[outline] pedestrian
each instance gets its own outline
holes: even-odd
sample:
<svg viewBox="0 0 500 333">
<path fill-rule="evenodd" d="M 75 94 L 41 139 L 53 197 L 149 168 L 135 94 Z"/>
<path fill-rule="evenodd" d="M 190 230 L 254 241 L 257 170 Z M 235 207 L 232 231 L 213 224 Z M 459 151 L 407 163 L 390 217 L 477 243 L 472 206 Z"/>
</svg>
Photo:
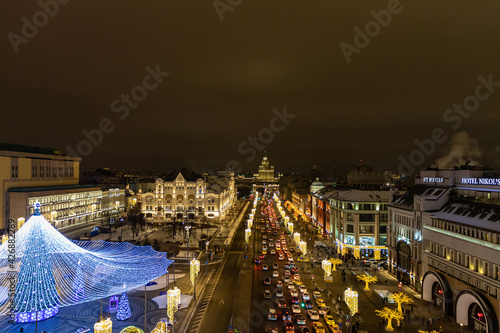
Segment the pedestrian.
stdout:
<svg viewBox="0 0 500 333">
<path fill-rule="evenodd" d="M 22 326 L 20 329 L 20 332 L 24 332 L 24 328 Z"/>
</svg>

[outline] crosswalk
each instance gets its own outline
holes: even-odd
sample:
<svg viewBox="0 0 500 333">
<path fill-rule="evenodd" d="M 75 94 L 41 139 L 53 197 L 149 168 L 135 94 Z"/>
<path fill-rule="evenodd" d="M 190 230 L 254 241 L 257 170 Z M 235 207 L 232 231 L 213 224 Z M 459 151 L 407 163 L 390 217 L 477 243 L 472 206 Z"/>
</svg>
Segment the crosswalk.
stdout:
<svg viewBox="0 0 500 333">
<path fill-rule="evenodd" d="M 188 333 L 198 333 L 201 326 L 202 321 L 217 285 L 222 272 L 225 265 L 225 260 L 218 268 L 214 275 L 214 277 L 207 285 L 205 291 L 204 297 L 200 305 L 198 312 L 193 319 L 191 327 Z"/>
</svg>

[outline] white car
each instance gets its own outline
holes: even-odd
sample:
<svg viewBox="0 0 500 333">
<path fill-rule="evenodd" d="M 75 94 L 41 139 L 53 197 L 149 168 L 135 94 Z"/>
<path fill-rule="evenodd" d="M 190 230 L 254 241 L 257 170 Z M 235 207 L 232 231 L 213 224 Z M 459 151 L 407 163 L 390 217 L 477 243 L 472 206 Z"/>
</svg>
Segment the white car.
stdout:
<svg viewBox="0 0 500 333">
<path fill-rule="evenodd" d="M 277 320 L 277 314 L 275 309 L 274 308 L 270 308 L 268 314 L 268 320 Z"/>
<path fill-rule="evenodd" d="M 298 297 L 298 291 L 294 290 L 296 289 L 291 289 L 290 291 L 291 297 Z"/>
<path fill-rule="evenodd" d="M 303 300 L 310 300 L 310 297 L 308 292 L 307 291 L 303 293 L 302 296 Z"/>
<path fill-rule="evenodd" d="M 291 290 L 295 290 L 295 287 L 293 283 L 291 282 L 290 281 L 287 285 L 288 289 Z"/>
<path fill-rule="evenodd" d="M 313 291 L 313 297 L 314 299 L 319 298 L 321 298 L 321 295 L 319 291 Z"/>
<path fill-rule="evenodd" d="M 303 293 L 307 292 L 307 288 L 303 285 L 301 285 L 299 286 L 299 290 L 302 294 Z"/>
<path fill-rule="evenodd" d="M 271 255 L 275 255 L 276 254 L 274 249 L 271 249 L 270 252 Z"/>
<path fill-rule="evenodd" d="M 314 310 L 308 310 L 308 315 L 311 320 L 319 320 L 319 314 Z"/>
<path fill-rule="evenodd" d="M 279 276 L 279 272 L 277 271 L 273 271 L 273 277 L 278 278 Z"/>
<path fill-rule="evenodd" d="M 292 306 L 292 312 L 296 314 L 299 313 L 301 313 L 301 310 L 299 306 L 300 305 L 294 304 Z"/>
<path fill-rule="evenodd" d="M 262 244 L 267 244 L 266 240 L 264 240 L 263 239 Z"/>
</svg>

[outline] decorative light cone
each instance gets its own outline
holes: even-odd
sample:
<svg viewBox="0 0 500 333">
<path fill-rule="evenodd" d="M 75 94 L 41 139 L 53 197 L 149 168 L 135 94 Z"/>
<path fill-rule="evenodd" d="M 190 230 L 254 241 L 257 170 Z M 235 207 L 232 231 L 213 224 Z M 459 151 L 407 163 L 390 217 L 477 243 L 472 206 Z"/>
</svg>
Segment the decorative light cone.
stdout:
<svg viewBox="0 0 500 333">
<path fill-rule="evenodd" d="M 195 280 L 200 270 L 200 261 L 195 259 L 194 259 L 190 261 L 190 279 L 193 285 L 195 284 Z"/>
<path fill-rule="evenodd" d="M 176 311 L 177 311 L 179 306 L 178 307 L 177 292 L 173 289 L 171 289 L 167 291 L 167 313 L 169 320 L 172 325 L 174 324 L 174 315 Z"/>
<path fill-rule="evenodd" d="M 94 324 L 94 332 L 97 333 L 112 333 L 112 322 L 110 318 L 106 318 L 108 319 L 103 319 L 100 321 Z"/>
<path fill-rule="evenodd" d="M 292 235 L 294 235 L 294 239 L 296 244 L 298 245 L 300 241 L 300 235 L 301 237 L 300 233 L 296 232 Z"/>
<path fill-rule="evenodd" d="M 300 241 L 299 243 L 299 247 L 302 253 L 302 255 L 305 255 L 307 252 L 307 242 L 303 241 Z"/>
<path fill-rule="evenodd" d="M 128 299 L 127 293 L 123 292 L 120 298 L 118 306 L 117 314 L 116 316 L 117 320 L 128 320 L 131 316 L 131 312 L 130 305 Z"/>
<path fill-rule="evenodd" d="M 248 243 L 251 236 L 251 229 L 246 229 L 245 232 L 245 242 Z"/>
<path fill-rule="evenodd" d="M 288 225 L 288 230 L 291 232 L 289 233 L 293 233 L 294 229 L 294 224 L 291 222 L 289 222 Z"/>
<path fill-rule="evenodd" d="M 325 277 L 330 276 L 331 274 L 332 269 L 332 265 L 330 261 L 326 259 L 322 261 L 322 267 L 324 271 L 325 275 Z"/>
<path fill-rule="evenodd" d="M 344 292 L 344 296 L 345 302 L 348 306 L 349 309 L 351 313 L 351 315 L 353 315 L 358 312 L 358 293 L 349 288 Z"/>
</svg>

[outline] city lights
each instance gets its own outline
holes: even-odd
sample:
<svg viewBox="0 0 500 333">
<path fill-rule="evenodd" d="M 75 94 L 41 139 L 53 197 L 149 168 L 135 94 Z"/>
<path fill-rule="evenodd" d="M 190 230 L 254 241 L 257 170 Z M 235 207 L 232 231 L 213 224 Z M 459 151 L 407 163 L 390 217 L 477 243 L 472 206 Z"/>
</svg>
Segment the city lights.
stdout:
<svg viewBox="0 0 500 333">
<path fill-rule="evenodd" d="M 299 243 L 299 247 L 304 257 L 307 252 L 307 242 L 303 241 L 300 241 Z"/>
<path fill-rule="evenodd" d="M 95 323 L 94 328 L 94 332 L 97 333 L 112 333 L 112 322 L 110 318 L 109 317 L 105 319 L 102 318 L 99 322 Z"/>
<path fill-rule="evenodd" d="M 358 312 L 358 293 L 355 291 L 351 290 L 351 288 L 348 288 L 344 293 L 344 300 L 347 305 L 348 305 L 351 315 L 353 315 Z"/>
<path fill-rule="evenodd" d="M 331 275 L 332 267 L 332 265 L 330 261 L 326 259 L 322 261 L 322 267 L 324 271 L 325 277 L 327 277 Z"/>
<path fill-rule="evenodd" d="M 169 320 L 172 325 L 174 324 L 174 315 L 176 311 L 177 311 L 179 306 L 179 302 L 177 296 L 177 291 L 173 289 L 171 289 L 167 291 L 167 313 Z"/>
<path fill-rule="evenodd" d="M 248 243 L 249 243 L 249 240 L 251 236 L 251 229 L 247 228 L 249 229 L 245 229 L 245 242 Z"/>
</svg>

